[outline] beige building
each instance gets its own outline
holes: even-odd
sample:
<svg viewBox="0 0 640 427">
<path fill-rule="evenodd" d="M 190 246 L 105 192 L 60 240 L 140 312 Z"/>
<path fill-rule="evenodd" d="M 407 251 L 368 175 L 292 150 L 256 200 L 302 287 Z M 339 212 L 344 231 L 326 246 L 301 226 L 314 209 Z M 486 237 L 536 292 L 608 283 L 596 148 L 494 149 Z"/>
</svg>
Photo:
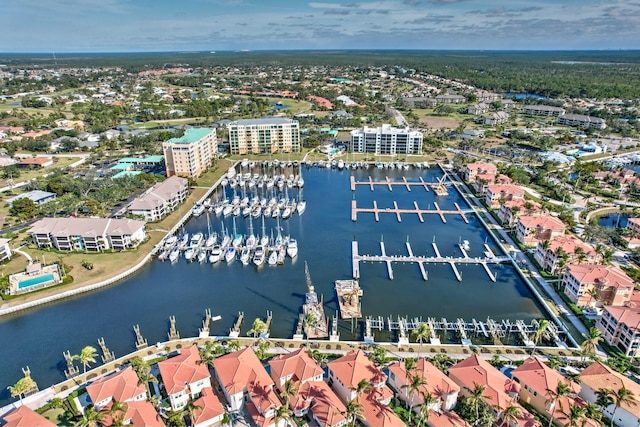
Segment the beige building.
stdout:
<svg viewBox="0 0 640 427">
<path fill-rule="evenodd" d="M 184 135 L 179 138 L 172 138 L 163 143 L 163 147 L 166 170 L 167 177 L 176 175 L 182 177 L 196 179 L 210 166 L 214 160 L 217 153 L 217 139 L 215 130 L 206 128 L 192 128 L 185 131 Z"/>
<path fill-rule="evenodd" d="M 230 122 L 227 126 L 229 132 L 230 150 L 231 154 L 268 154 L 299 152 L 301 148 L 300 139 L 300 129 L 297 121 L 286 118 L 268 117 L 269 118 L 249 119 L 239 120 Z"/>
</svg>

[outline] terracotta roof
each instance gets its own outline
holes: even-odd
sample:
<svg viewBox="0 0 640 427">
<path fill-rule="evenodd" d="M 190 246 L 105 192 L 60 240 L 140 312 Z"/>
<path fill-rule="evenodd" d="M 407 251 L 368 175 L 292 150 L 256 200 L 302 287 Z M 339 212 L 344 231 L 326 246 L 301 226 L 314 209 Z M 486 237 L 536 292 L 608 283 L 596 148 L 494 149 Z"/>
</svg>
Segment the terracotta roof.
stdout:
<svg viewBox="0 0 640 427">
<path fill-rule="evenodd" d="M 346 420 L 346 407 L 329 386 L 323 381 L 308 381 L 299 388 L 297 396 L 291 400 L 291 406 L 294 412 L 299 412 L 310 407 L 313 414 L 320 423 L 321 427 L 328 427 L 336 425 Z"/>
<path fill-rule="evenodd" d="M 640 385 L 603 364 L 599 362 L 594 362 L 582 371 L 580 375 L 581 384 L 586 385 L 596 391 L 602 389 L 610 389 L 617 391 L 623 387 L 632 392 L 636 399 L 640 400 Z M 623 403 L 621 407 L 628 412 L 639 418 L 640 418 L 640 405 L 631 405 L 627 403 Z"/>
<path fill-rule="evenodd" d="M 347 387 L 356 388 L 359 383 L 363 378 L 373 384 L 380 384 L 386 382 L 386 375 L 371 362 L 365 355 L 363 351 L 362 350 L 352 351 L 337 359 L 328 363 L 329 368 L 342 382 Z"/>
<path fill-rule="evenodd" d="M 606 281 L 607 285 L 619 288 L 624 287 L 632 289 L 634 288 L 634 281 L 622 270 L 619 267 L 611 265 L 592 265 L 570 264 L 566 266 L 566 271 L 572 275 L 579 283 L 584 284 L 593 284 L 593 283 Z"/>
<path fill-rule="evenodd" d="M 640 329 L 640 306 L 634 301 L 626 303 L 628 304 L 624 306 L 603 306 L 604 310 L 610 314 L 615 319 L 617 324 L 623 323 L 626 327 L 635 333 Z"/>
<path fill-rule="evenodd" d="M 196 407 L 200 407 L 201 408 L 194 411 L 194 419 L 192 424 L 196 425 L 207 422 L 207 421 L 215 418 L 225 413 L 225 411 L 221 403 L 218 398 L 210 387 L 202 389 L 202 396 L 193 402 Z"/>
<path fill-rule="evenodd" d="M 385 396 L 392 392 L 385 386 L 381 389 L 386 389 L 388 393 L 378 389 L 374 388 L 364 393 L 360 401 L 363 409 L 362 416 L 366 421 L 367 424 L 372 427 L 394 427 L 405 426 L 404 422 L 400 419 L 390 407 L 380 401 L 380 393 L 382 392 Z"/>
<path fill-rule="evenodd" d="M 266 417 L 258 411 L 255 405 L 249 400 L 246 404 L 246 408 L 253 420 L 257 427 L 270 427 L 275 425 L 274 420 L 275 416 Z"/>
<path fill-rule="evenodd" d="M 521 384 L 525 384 L 531 389 L 540 394 L 546 394 L 548 390 L 556 390 L 559 381 L 570 386 L 572 393 L 576 394 L 580 392 L 580 386 L 577 384 L 568 380 L 557 371 L 549 367 L 536 357 L 529 357 L 522 365 L 512 371 L 512 378 L 517 378 Z"/>
<path fill-rule="evenodd" d="M 477 163 L 473 163 L 467 164 L 467 168 L 473 170 L 493 171 L 494 173 L 497 172 L 497 168 L 495 164 L 489 163 L 475 162 Z"/>
<path fill-rule="evenodd" d="M 469 427 L 470 425 L 463 419 L 457 414 L 451 411 L 442 413 L 437 412 L 433 410 L 430 410 L 429 418 L 426 422 L 426 424 L 432 427 Z"/>
<path fill-rule="evenodd" d="M 459 392 L 460 388 L 457 384 L 427 360 L 422 358 L 417 361 L 414 373 L 419 374 L 426 380 L 426 384 L 421 387 L 421 392 L 430 393 L 435 397 L 446 398 L 447 395 Z M 402 385 L 408 383 L 405 367 L 403 362 L 394 362 L 389 367 L 389 371 L 392 372 Z M 420 394 L 414 397 L 414 403 L 421 404 L 423 400 Z"/>
<path fill-rule="evenodd" d="M 51 422 L 41 415 L 26 406 L 20 406 L 3 417 L 4 423 L 5 421 L 4 427 L 55 427 L 55 424 Z"/>
<path fill-rule="evenodd" d="M 269 365 L 271 369 L 271 374 L 272 378 L 282 379 L 291 376 L 291 381 L 303 383 L 316 377 L 323 374 L 323 370 L 308 354 L 305 349 L 298 349 L 296 351 L 286 354 L 276 356 L 269 361 Z M 280 384 L 276 381 L 276 385 L 280 388 Z"/>
<path fill-rule="evenodd" d="M 500 408 L 505 408 L 514 400 L 508 393 L 516 393 L 520 390 L 520 386 L 514 381 L 510 379 L 477 355 L 474 354 L 453 366 L 449 368 L 449 375 L 457 379 L 461 382 L 463 387 L 473 390 L 476 385 L 486 385 L 484 395 L 487 396 L 486 400 L 489 405 Z"/>
<path fill-rule="evenodd" d="M 93 403 L 95 404 L 109 398 L 119 402 L 126 402 L 143 393 L 146 393 L 146 388 L 140 381 L 136 373 L 131 367 L 129 367 L 110 375 L 100 378 L 86 387 L 86 390 Z"/>
<path fill-rule="evenodd" d="M 185 390 L 186 386 L 211 377 L 206 365 L 201 363 L 201 359 L 196 344 L 184 350 L 179 355 L 163 361 L 159 362 L 158 365 L 164 384 L 168 394 L 173 394 Z"/>
<path fill-rule="evenodd" d="M 126 403 L 126 411 L 123 417 L 121 411 L 118 411 L 117 416 L 122 416 L 123 421 L 128 421 L 130 426 L 139 427 L 165 427 L 164 423 L 152 404 L 148 401 L 144 400 L 145 401 L 134 401 Z M 101 425 L 108 427 L 112 426 L 114 420 L 111 414 L 107 413 L 101 421 Z M 106 410 L 110 409 L 111 405 L 109 405 Z"/>
<path fill-rule="evenodd" d="M 491 184 L 487 186 L 487 190 L 494 194 L 500 193 L 504 193 L 509 195 L 524 196 L 524 190 L 520 187 L 516 185 L 508 184 Z"/>
<path fill-rule="evenodd" d="M 558 248 L 562 248 L 567 254 L 573 255 L 578 247 L 582 248 L 586 255 L 594 257 L 596 254 L 596 250 L 590 245 L 586 243 L 577 237 L 569 234 L 565 235 L 556 236 L 550 239 L 548 251 L 555 252 Z"/>
<path fill-rule="evenodd" d="M 534 228 L 541 227 L 545 229 L 561 230 L 565 230 L 565 225 L 561 220 L 557 218 L 552 216 L 530 215 L 524 215 L 519 217 L 518 221 L 522 223 L 526 228 Z"/>
<path fill-rule="evenodd" d="M 41 166 L 45 164 L 49 163 L 53 160 L 51 158 L 39 157 L 35 158 L 31 157 L 32 158 L 26 158 L 22 160 L 17 164 L 22 165 L 36 165 Z"/>
</svg>

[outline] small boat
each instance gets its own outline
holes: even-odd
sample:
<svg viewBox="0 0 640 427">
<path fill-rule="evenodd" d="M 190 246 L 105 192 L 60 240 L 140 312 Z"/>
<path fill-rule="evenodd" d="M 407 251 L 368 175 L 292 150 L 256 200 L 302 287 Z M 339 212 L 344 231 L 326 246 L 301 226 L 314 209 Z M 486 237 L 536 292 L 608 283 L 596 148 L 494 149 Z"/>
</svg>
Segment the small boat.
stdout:
<svg viewBox="0 0 640 427">
<path fill-rule="evenodd" d="M 284 219 L 288 219 L 291 215 L 292 211 L 290 206 L 285 206 L 285 207 L 282 213 L 282 218 Z"/>
<path fill-rule="evenodd" d="M 157 257 L 159 261 L 164 261 L 168 258 L 170 250 L 171 249 L 163 249 Z"/>
<path fill-rule="evenodd" d="M 272 266 L 277 264 L 278 260 L 278 252 L 276 249 L 272 249 L 267 260 L 267 264 Z"/>
<path fill-rule="evenodd" d="M 258 218 L 260 217 L 262 212 L 262 207 L 261 209 L 260 205 L 256 205 L 258 206 L 254 206 L 251 211 L 251 217 L 254 218 Z"/>
<path fill-rule="evenodd" d="M 205 200 L 202 205 L 203 205 L 205 209 L 208 209 L 211 205 L 211 199 L 208 198 L 206 199 Z"/>
<path fill-rule="evenodd" d="M 250 206 L 247 206 L 242 209 L 242 214 L 245 218 L 251 215 L 252 209 Z"/>
<path fill-rule="evenodd" d="M 461 244 L 460 243 L 460 248 L 464 250 L 465 251 L 469 251 L 470 249 L 470 244 L 468 240 L 463 240 Z"/>
<path fill-rule="evenodd" d="M 254 255 L 252 260 L 253 262 L 256 266 L 260 266 L 264 264 L 265 258 L 266 257 L 264 247 L 262 246 L 257 246 L 254 252 Z"/>
<path fill-rule="evenodd" d="M 224 187 L 226 187 L 228 184 L 229 183 L 227 178 L 223 178 L 221 181 L 221 185 Z"/>
<path fill-rule="evenodd" d="M 300 188 L 304 187 L 304 180 L 301 175 L 297 182 L 297 186 Z"/>
<path fill-rule="evenodd" d="M 199 263 L 203 263 L 206 260 L 207 256 L 207 252 L 203 249 L 198 250 L 197 259 Z"/>
<path fill-rule="evenodd" d="M 291 258 L 295 258 L 297 256 L 298 252 L 298 247 L 297 242 L 294 238 L 290 238 L 287 242 L 287 246 L 286 251 L 287 255 Z"/>
<path fill-rule="evenodd" d="M 177 261 L 179 257 L 180 253 L 179 249 L 176 247 L 170 251 L 169 255 L 169 259 L 172 263 Z"/>
<path fill-rule="evenodd" d="M 299 200 L 296 208 L 298 215 L 302 215 L 306 209 L 306 201 L 304 200 Z"/>
<path fill-rule="evenodd" d="M 225 205 L 222 203 L 218 203 L 214 208 L 214 212 L 216 216 L 217 216 L 221 215 L 226 207 L 230 205 Z M 227 215 L 231 213 L 231 211 L 229 211 L 229 213 Z M 232 208 L 231 209 L 232 211 Z"/>
<path fill-rule="evenodd" d="M 378 169 L 382 169 L 383 168 L 383 164 L 382 162 L 378 162 L 377 161 L 376 166 Z"/>
<path fill-rule="evenodd" d="M 198 232 L 193 234 L 190 240 L 190 246 L 195 248 L 201 245 L 203 240 L 204 236 L 202 232 Z"/>
<path fill-rule="evenodd" d="M 177 248 L 180 250 L 185 250 L 189 243 L 189 235 L 190 234 L 186 233 L 184 234 L 183 234 L 177 244 Z"/>
<path fill-rule="evenodd" d="M 211 248 L 216 243 L 217 239 L 217 234 L 215 233 L 211 233 L 207 238 L 204 245 L 207 248 Z"/>
<path fill-rule="evenodd" d="M 234 210 L 234 206 L 231 204 L 227 204 L 229 205 L 224 206 L 222 212 L 223 216 L 226 217 L 232 214 Z M 217 210 L 216 211 L 217 213 Z"/>
<path fill-rule="evenodd" d="M 172 235 L 167 238 L 166 238 L 164 246 L 165 248 L 169 249 L 172 247 L 176 244 L 178 240 L 177 236 L 173 235 Z"/>
<path fill-rule="evenodd" d="M 271 206 L 266 206 L 264 209 L 263 213 L 263 217 L 271 217 L 272 213 L 272 209 Z"/>
<path fill-rule="evenodd" d="M 341 170 L 343 169 L 345 165 L 343 160 L 339 160 L 337 164 L 338 169 Z"/>
<path fill-rule="evenodd" d="M 241 211 L 241 210 L 240 206 L 235 206 L 236 207 L 233 207 L 232 215 L 236 217 L 240 215 Z"/>
<path fill-rule="evenodd" d="M 246 158 L 242 160 L 241 165 L 242 168 L 247 168 L 249 163 L 248 159 Z"/>
<path fill-rule="evenodd" d="M 235 248 L 233 246 L 229 246 L 231 247 L 228 247 L 225 253 L 225 259 L 227 263 L 231 263 L 234 259 L 235 261 L 236 252 Z"/>
<path fill-rule="evenodd" d="M 235 178 L 236 172 L 235 167 L 231 166 L 233 167 L 229 167 L 229 168 L 226 175 L 227 179 L 231 180 L 234 176 Z"/>
<path fill-rule="evenodd" d="M 205 212 L 205 207 L 203 204 L 197 203 L 196 203 L 192 209 L 192 211 L 191 212 L 194 217 L 197 217 L 201 215 Z"/>
<path fill-rule="evenodd" d="M 282 265 L 285 263 L 286 251 L 286 249 L 283 244 L 283 246 L 280 246 L 277 251 L 277 264 Z"/>
<path fill-rule="evenodd" d="M 193 260 L 196 254 L 196 251 L 194 247 L 190 246 L 185 250 L 184 254 L 185 260 L 187 260 L 189 262 Z"/>
<path fill-rule="evenodd" d="M 276 206 L 272 209 L 271 214 L 272 218 L 278 218 L 280 215 L 280 208 L 277 206 Z"/>
<path fill-rule="evenodd" d="M 250 261 L 251 253 L 250 249 L 246 246 L 244 246 L 241 251 L 240 254 L 240 261 L 241 261 L 243 265 L 248 265 Z"/>
<path fill-rule="evenodd" d="M 209 256 L 209 262 L 213 264 L 213 263 L 217 263 L 220 259 L 222 255 L 222 249 L 220 245 L 214 245 L 211 250 L 211 252 Z"/>
</svg>

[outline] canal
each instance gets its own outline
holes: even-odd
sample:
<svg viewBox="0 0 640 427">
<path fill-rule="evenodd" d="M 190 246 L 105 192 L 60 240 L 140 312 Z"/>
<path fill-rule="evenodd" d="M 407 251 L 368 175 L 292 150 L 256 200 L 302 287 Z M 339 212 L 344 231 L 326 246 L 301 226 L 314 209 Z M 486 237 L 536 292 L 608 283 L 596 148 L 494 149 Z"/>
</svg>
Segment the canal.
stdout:
<svg viewBox="0 0 640 427">
<path fill-rule="evenodd" d="M 460 256 L 459 241 L 469 240 L 469 256 L 483 256 L 485 242 L 499 255 L 498 248 L 473 214 L 468 214 L 469 225 L 458 215 L 447 215 L 445 225 L 437 215 L 426 215 L 422 224 L 416 215 L 403 215 L 400 223 L 394 214 L 383 213 L 377 223 L 373 214 L 360 213 L 356 222 L 351 221 L 351 202 L 354 197 L 359 207 L 371 207 L 375 199 L 379 207 L 392 207 L 395 200 L 400 208 L 413 208 L 414 200 L 423 209 L 434 208 L 434 201 L 443 209 L 455 209 L 454 202 L 466 209 L 465 201 L 451 187 L 449 196 L 438 196 L 417 186 L 413 188 L 377 186 L 373 192 L 368 186 L 358 186 L 354 193 L 350 188 L 350 174 L 358 180 L 400 179 L 434 181 L 443 175 L 439 169 L 381 170 L 375 169 L 351 171 L 302 168 L 305 183 L 303 196 L 307 203 L 306 213 L 280 222 L 281 232 L 298 240 L 299 254 L 295 260 L 287 259 L 283 266 L 243 266 L 240 262 L 211 264 L 186 263 L 183 258 L 174 264 L 155 260 L 125 282 L 93 293 L 0 319 L 1 358 L 3 365 L 0 375 L 0 405 L 11 400 L 6 387 L 21 377 L 20 368 L 29 364 L 34 378 L 42 389 L 63 379 L 65 366 L 62 353 L 67 350 L 77 354 L 84 345 L 97 346 L 96 340 L 102 336 L 118 357 L 135 349 L 132 326 L 137 324 L 150 345 L 167 339 L 169 316 L 175 315 L 178 330 L 183 337 L 197 335 L 206 307 L 223 318 L 212 324 L 212 334 L 226 335 L 240 310 L 246 315 L 241 335 L 245 335 L 255 317 L 265 318 L 267 309 L 273 312 L 271 337 L 292 337 L 306 290 L 304 266 L 306 260 L 317 292 L 324 296 L 326 315 L 331 317 L 338 308 L 333 280 L 351 278 L 351 241 L 357 239 L 360 254 L 380 254 L 379 241 L 384 240 L 387 254 L 406 254 L 405 243 L 408 239 L 416 255 L 434 255 L 431 245 L 434 240 L 443 256 Z M 511 265 L 489 265 L 497 278 L 496 284 L 491 281 L 481 265 L 459 265 L 463 280 L 458 282 L 449 265 L 427 264 L 428 281 L 424 281 L 416 264 L 393 264 L 395 280 L 389 281 L 385 265 L 380 263 L 361 263 L 360 270 L 363 291 L 362 308 L 364 316 L 442 318 L 471 320 L 504 319 L 529 321 L 543 317 L 543 310 Z M 351 323 L 340 321 L 340 339 L 362 339 L 362 324 L 351 330 Z M 203 215 L 185 224 L 186 232 L 208 231 L 207 215 Z M 221 232 L 223 220 L 226 229 L 232 230 L 234 222 L 211 215 L 209 223 L 213 231 Z M 276 220 L 268 219 L 265 223 L 266 233 L 277 235 Z M 249 220 L 240 217 L 235 224 L 239 232 L 247 232 Z M 393 339 L 389 332 L 376 332 L 376 340 Z M 253 220 L 254 233 L 262 233 L 261 220 Z M 298 197 L 298 190 L 291 190 L 289 197 Z"/>
</svg>

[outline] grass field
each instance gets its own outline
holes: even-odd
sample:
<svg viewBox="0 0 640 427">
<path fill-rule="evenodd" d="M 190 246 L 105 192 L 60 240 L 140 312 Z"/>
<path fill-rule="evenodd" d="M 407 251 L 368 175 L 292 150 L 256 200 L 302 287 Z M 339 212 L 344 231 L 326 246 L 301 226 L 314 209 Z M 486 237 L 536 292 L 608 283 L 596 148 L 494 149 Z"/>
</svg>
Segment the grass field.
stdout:
<svg viewBox="0 0 640 427">
<path fill-rule="evenodd" d="M 47 173 L 54 168 L 64 168 L 75 162 L 79 161 L 79 158 L 73 157 L 53 157 L 53 165 L 47 168 L 41 169 L 25 169 L 21 170 L 20 176 L 13 179 L 14 183 L 22 182 L 30 180 L 41 176 Z M 0 187 L 8 186 L 7 179 L 0 179 Z"/>
</svg>

